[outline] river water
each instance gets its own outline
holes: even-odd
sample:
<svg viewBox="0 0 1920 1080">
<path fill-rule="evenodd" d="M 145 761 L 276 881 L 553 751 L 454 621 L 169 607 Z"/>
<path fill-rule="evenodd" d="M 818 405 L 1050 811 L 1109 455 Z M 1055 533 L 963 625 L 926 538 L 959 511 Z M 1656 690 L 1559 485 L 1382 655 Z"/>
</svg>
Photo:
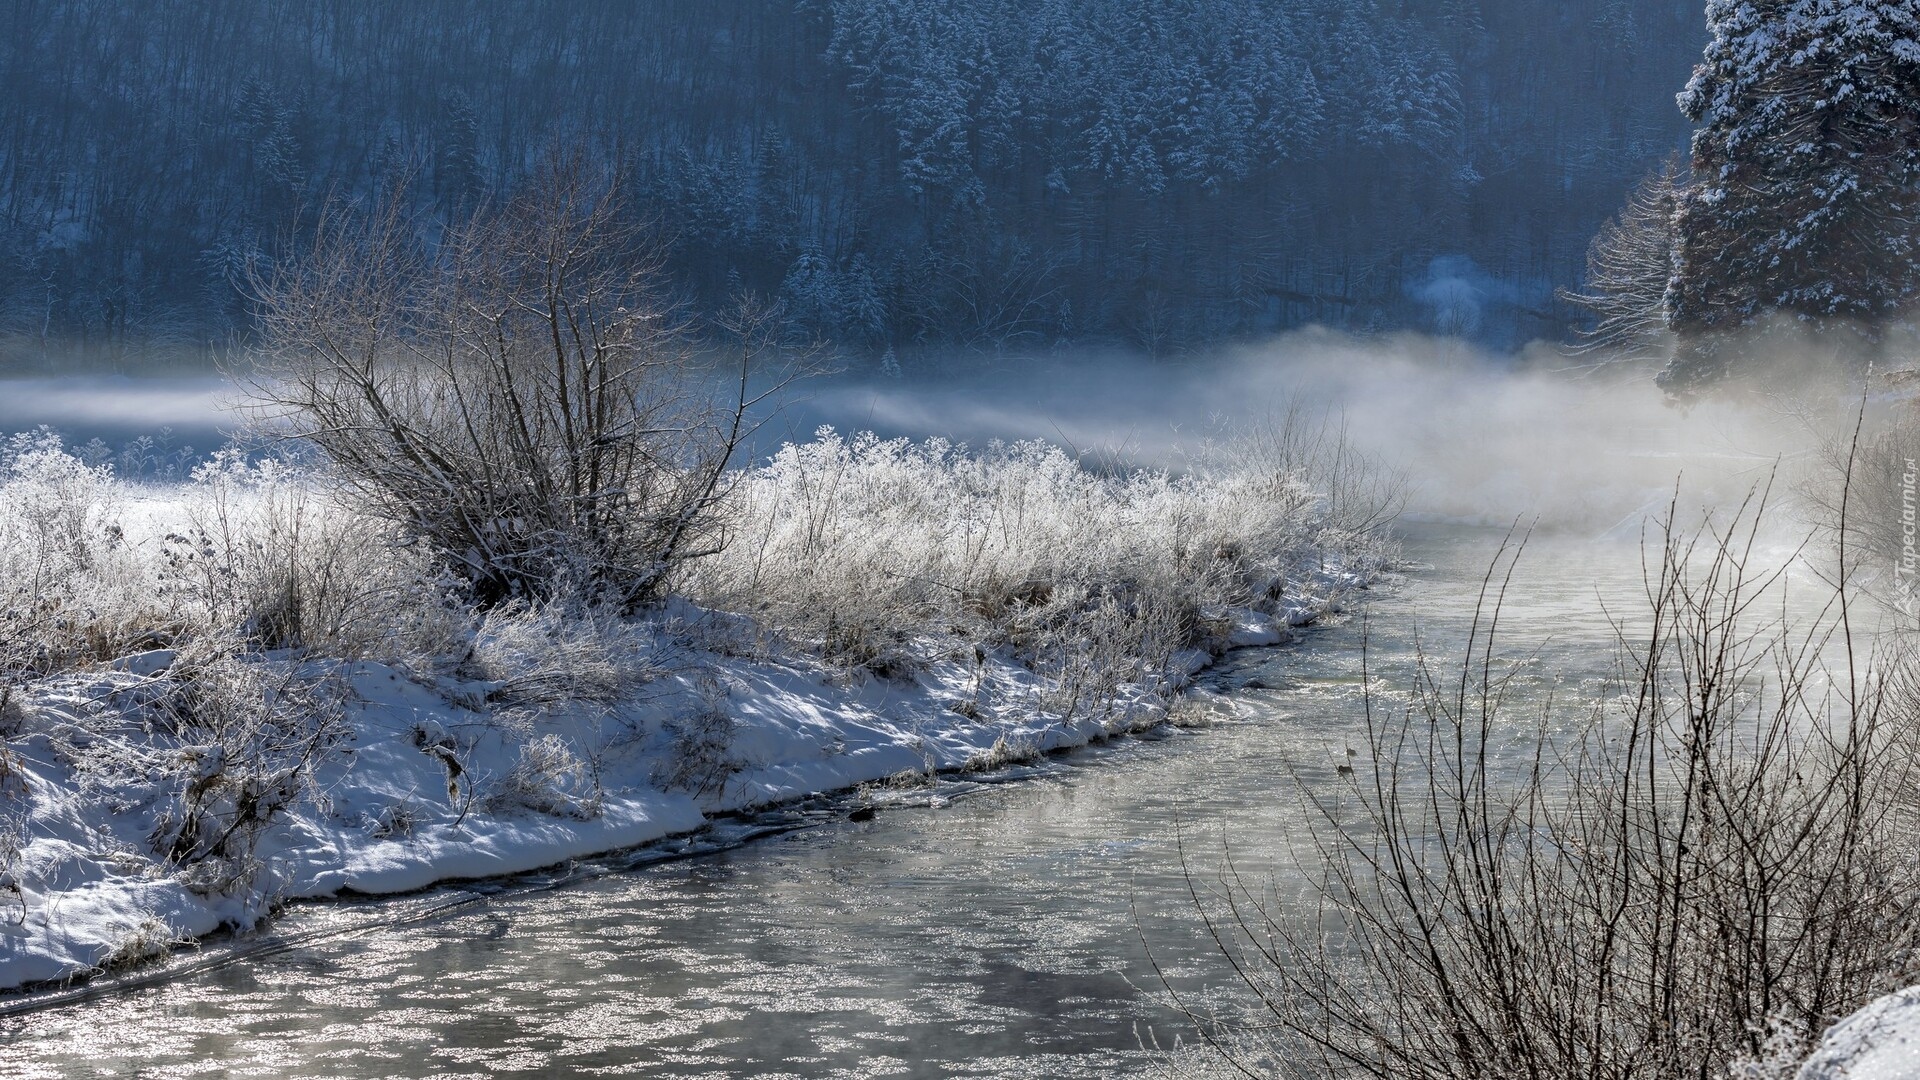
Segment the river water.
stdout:
<svg viewBox="0 0 1920 1080">
<path fill-rule="evenodd" d="M 1372 674 L 1387 686 L 1403 685 L 1421 648 L 1443 665 L 1458 654 L 1499 531 L 1417 525 L 1406 538 L 1411 571 L 1346 618 L 1287 648 L 1238 653 L 1206 677 L 1236 714 L 1214 725 L 1072 753 L 992 782 L 901 792 L 866 821 L 838 812 L 788 820 L 808 826 L 708 854 L 586 876 L 555 887 L 504 889 L 403 927 L 332 936 L 103 999 L 0 1022 L 0 1076 L 266 1075 L 377 1077 L 532 1075 L 759 1076 L 1103 1076 L 1160 1070 L 1163 1048 L 1192 1040 L 1193 1025 L 1171 1006 L 1162 976 L 1187 995 L 1228 986 L 1232 978 L 1193 913 L 1186 871 L 1208 884 L 1229 844 L 1243 871 L 1275 870 L 1273 902 L 1284 908 L 1303 894 L 1283 855 L 1304 821 L 1298 785 L 1331 784 L 1348 747 L 1363 747 L 1360 668 L 1363 637 Z M 1513 654 L 1529 653 L 1526 693 L 1589 699 L 1611 667 L 1613 632 L 1595 596 L 1630 616 L 1641 585 L 1637 544 L 1537 542 L 1522 561 L 1500 625 Z M 287 913 L 273 927 L 283 938 L 380 913 L 381 906 L 314 905 Z"/>
</svg>

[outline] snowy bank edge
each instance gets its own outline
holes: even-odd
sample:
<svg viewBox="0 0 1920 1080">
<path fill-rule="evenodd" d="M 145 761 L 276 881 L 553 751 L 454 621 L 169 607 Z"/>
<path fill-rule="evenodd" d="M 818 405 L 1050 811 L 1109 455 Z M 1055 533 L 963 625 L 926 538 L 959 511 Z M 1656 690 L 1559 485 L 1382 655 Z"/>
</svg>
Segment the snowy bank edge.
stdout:
<svg viewBox="0 0 1920 1080">
<path fill-rule="evenodd" d="M 1064 721 L 1014 710 L 1003 716 L 963 720 L 950 710 L 965 673 L 931 671 L 905 686 L 876 681 L 849 689 L 784 665 L 726 659 L 720 675 L 744 686 L 743 733 L 762 744 L 757 765 L 744 769 L 714 796 L 659 789 L 657 756 L 631 760 L 588 818 L 542 813 L 462 814 L 449 831 L 440 821 L 400 839 L 369 837 L 346 811 L 433 783 L 438 764 L 409 741 L 420 726 L 484 723 L 484 719 L 381 664 L 354 665 L 354 761 L 333 778 L 327 814 L 304 804 L 267 832 L 266 877 L 246 895 L 203 897 L 170 878 L 124 876 L 84 850 L 87 841 L 117 831 L 125 849 L 128 821 L 99 828 L 85 820 L 90 806 L 56 767 L 30 761 L 26 781 L 51 799 L 48 832 L 36 857 L 56 874 L 43 888 L 19 891 L 16 919 L 0 915 L 0 1016 L 50 993 L 55 1006 L 74 987 L 110 973 L 131 971 L 222 931 L 248 932 L 285 902 L 352 896 L 398 896 L 457 883 L 505 878 L 626 851 L 705 829 L 716 816 L 769 808 L 888 781 L 905 773 L 958 773 L 1059 752 L 1157 728 L 1168 720 L 1158 696 L 1136 687 L 1104 715 Z M 1322 576 L 1319 601 L 1293 604 L 1275 616 L 1234 608 L 1226 650 L 1280 645 L 1339 608 L 1338 599 L 1374 578 L 1330 569 Z M 1175 654 L 1168 680 L 1177 691 L 1220 657 L 1198 649 Z M 1006 656 L 988 658 L 993 676 L 1015 685 L 1032 674 Z M 119 678 L 150 678 L 155 673 L 122 664 Z"/>
</svg>

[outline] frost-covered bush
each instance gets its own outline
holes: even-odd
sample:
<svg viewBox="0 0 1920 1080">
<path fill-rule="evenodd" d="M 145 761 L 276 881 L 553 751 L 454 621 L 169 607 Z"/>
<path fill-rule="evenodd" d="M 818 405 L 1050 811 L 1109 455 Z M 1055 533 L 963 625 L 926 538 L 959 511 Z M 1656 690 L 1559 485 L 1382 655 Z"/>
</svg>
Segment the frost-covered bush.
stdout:
<svg viewBox="0 0 1920 1080">
<path fill-rule="evenodd" d="M 495 810 L 526 809 L 553 815 L 587 819 L 599 815 L 601 793 L 592 768 L 572 751 L 565 739 L 556 734 L 548 733 L 530 739 L 520 746 L 518 760 L 496 783 L 488 798 L 489 807 Z"/>
<path fill-rule="evenodd" d="M 729 549 L 692 567 L 683 585 L 703 602 L 753 614 L 817 645 L 831 660 L 890 673 L 911 665 L 913 642 L 952 635 L 1004 645 L 1054 668 L 1068 696 L 1097 698 L 1119 681 L 1139 681 L 1173 652 L 1204 637 L 1206 609 L 1221 604 L 1273 609 L 1322 528 L 1324 500 L 1291 471 L 1228 468 L 1224 458 L 1182 477 L 1155 471 L 1094 472 L 1058 447 L 1039 442 L 993 443 L 978 453 L 945 441 L 883 440 L 867 433 L 849 438 L 823 427 L 813 443 L 785 446 L 768 464 L 742 474 L 735 488 Z"/>
<path fill-rule="evenodd" d="M 171 755 L 146 776 L 157 778 L 160 797 L 149 841 L 155 853 L 175 866 L 192 867 L 194 887 L 209 894 L 225 892 L 253 878 L 255 845 L 262 830 L 307 790 L 314 768 L 344 734 L 338 700 L 342 687 L 322 673 L 303 671 L 293 665 L 248 659 L 229 649 L 208 649 L 206 654 L 180 660 L 167 674 L 164 694 L 156 700 L 150 723 L 171 738 L 147 743 Z"/>
<path fill-rule="evenodd" d="M 6 709 L 9 687 L 34 674 L 111 655 L 151 620 L 151 585 L 119 522 L 125 494 L 107 466 L 89 466 L 65 451 L 55 435 L 44 431 L 13 436 L 0 446 L 0 592 L 0 710 Z"/>
<path fill-rule="evenodd" d="M 245 648 L 298 648 L 340 658 L 371 656 L 421 663 L 448 653 L 466 630 L 468 616 L 422 554 L 396 543 L 389 527 L 340 504 L 326 474 L 275 460 L 251 461 L 235 450 L 217 453 L 182 486 L 154 487 L 125 483 L 105 464 L 90 464 L 45 431 L 13 436 L 0 450 L 0 710 L 6 710 L 9 689 L 33 677 L 150 648 L 179 648 L 199 639 L 235 637 Z"/>
<path fill-rule="evenodd" d="M 233 641 L 200 640 L 163 670 L 150 677 L 115 676 L 61 710 L 47 710 L 36 723 L 52 757 L 71 770 L 79 796 L 116 815 L 139 814 L 150 857 L 201 893 L 240 895 L 257 876 L 256 844 L 280 813 L 310 791 L 313 772 L 344 734 L 340 682 L 325 668 L 246 655 Z"/>
</svg>

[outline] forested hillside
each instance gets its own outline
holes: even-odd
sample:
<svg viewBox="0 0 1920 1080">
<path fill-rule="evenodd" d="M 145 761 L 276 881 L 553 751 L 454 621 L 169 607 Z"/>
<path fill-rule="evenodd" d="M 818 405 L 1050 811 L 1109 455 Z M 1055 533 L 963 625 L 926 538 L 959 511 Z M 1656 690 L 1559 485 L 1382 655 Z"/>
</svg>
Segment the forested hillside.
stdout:
<svg viewBox="0 0 1920 1080">
<path fill-rule="evenodd" d="M 1698 0 L 1435 0 L 773 0 L 491 4 L 470 0 L 280 3 L 243 0 L 10 0 L 0 67 L 0 360 L 30 364 L 58 343 L 112 358 L 136 347 L 232 342 L 250 331 L 238 277 L 250 259 L 283 253 L 331 196 L 368 196 L 406 176 L 421 210 L 451 218 L 514 186 L 558 140 L 628 168 L 646 214 L 671 244 L 668 271 L 697 312 L 743 288 L 781 297 L 795 329 L 865 350 L 1116 342 L 1158 353 L 1315 321 L 1355 329 L 1411 327 L 1467 334 L 1496 345 L 1565 334 L 1578 313 L 1554 300 L 1554 288 L 1578 284 L 1589 239 L 1639 178 L 1684 144 L 1687 123 L 1673 102 L 1704 41 Z"/>
</svg>

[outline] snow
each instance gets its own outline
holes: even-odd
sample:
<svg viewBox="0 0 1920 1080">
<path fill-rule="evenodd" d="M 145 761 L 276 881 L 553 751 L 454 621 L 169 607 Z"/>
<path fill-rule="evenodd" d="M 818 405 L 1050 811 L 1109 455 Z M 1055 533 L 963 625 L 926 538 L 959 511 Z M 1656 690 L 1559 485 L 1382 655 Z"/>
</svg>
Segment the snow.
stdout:
<svg viewBox="0 0 1920 1080">
<path fill-rule="evenodd" d="M 1920 987 L 1914 987 L 1880 998 L 1832 1026 L 1797 1074 L 1799 1080 L 1920 1080 Z"/>
<path fill-rule="evenodd" d="M 615 699 L 526 707 L 498 703 L 503 683 L 424 675 L 375 662 L 319 662 L 270 653 L 242 658 L 274 676 L 333 688 L 338 736 L 316 756 L 299 791 L 251 840 L 250 856 L 225 869 L 156 855 L 155 836 L 176 827 L 181 792 L 214 782 L 230 764 L 219 747 L 172 742 L 153 702 L 185 676 L 169 651 L 144 652 L 30 684 L 0 765 L 13 772 L 13 805 L 26 804 L 18 858 L 0 882 L 0 989 L 87 976 L 223 929 L 247 929 L 288 900 L 416 891 L 441 882 L 515 874 L 699 830 L 709 817 L 928 772 L 988 767 L 1152 727 L 1168 716 L 1163 695 L 1145 686 L 1122 686 L 1111 706 L 1068 718 L 1042 712 L 1043 678 L 1005 651 L 943 658 L 929 641 L 913 674 L 891 679 L 830 667 L 799 653 L 737 654 L 738 619 L 676 601 L 652 614 L 640 666 L 657 674 Z M 1333 607 L 1329 597 L 1363 582 L 1336 569 L 1324 572 L 1275 616 L 1238 608 L 1218 613 L 1232 628 L 1220 648 L 1278 644 Z M 1163 679 L 1176 687 L 1216 657 L 1197 649 L 1178 655 Z"/>
</svg>

